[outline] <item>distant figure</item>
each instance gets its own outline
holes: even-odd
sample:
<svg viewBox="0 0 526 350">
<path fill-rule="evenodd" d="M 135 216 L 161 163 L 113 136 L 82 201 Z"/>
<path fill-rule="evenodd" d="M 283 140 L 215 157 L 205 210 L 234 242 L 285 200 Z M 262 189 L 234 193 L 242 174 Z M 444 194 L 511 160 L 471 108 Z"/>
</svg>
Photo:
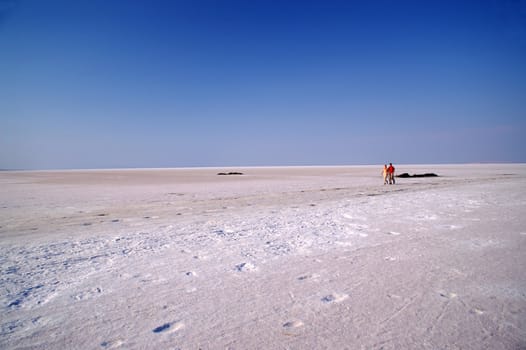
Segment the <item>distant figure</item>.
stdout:
<svg viewBox="0 0 526 350">
<path fill-rule="evenodd" d="M 389 180 L 389 184 L 395 184 L 395 176 L 394 178 L 395 169 L 391 162 L 389 166 L 387 169 L 388 176 Z"/>
<path fill-rule="evenodd" d="M 387 165 L 384 164 L 383 172 L 382 173 L 384 181 L 384 185 L 388 184 L 388 180 L 389 176 Z"/>
</svg>

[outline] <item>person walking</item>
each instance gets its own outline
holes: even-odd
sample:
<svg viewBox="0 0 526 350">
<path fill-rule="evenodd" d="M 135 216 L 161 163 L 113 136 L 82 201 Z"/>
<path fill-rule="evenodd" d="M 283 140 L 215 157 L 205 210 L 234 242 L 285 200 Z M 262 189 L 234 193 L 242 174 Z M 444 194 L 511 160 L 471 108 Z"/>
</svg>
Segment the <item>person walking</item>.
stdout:
<svg viewBox="0 0 526 350">
<path fill-rule="evenodd" d="M 389 175 L 387 165 L 384 164 L 383 172 L 382 173 L 384 181 L 384 185 L 388 184 L 388 179 Z"/>
<path fill-rule="evenodd" d="M 394 175 L 395 171 L 395 167 L 394 167 L 391 162 L 389 166 L 387 169 L 389 181 L 389 184 L 395 184 L 395 179 Z"/>
</svg>

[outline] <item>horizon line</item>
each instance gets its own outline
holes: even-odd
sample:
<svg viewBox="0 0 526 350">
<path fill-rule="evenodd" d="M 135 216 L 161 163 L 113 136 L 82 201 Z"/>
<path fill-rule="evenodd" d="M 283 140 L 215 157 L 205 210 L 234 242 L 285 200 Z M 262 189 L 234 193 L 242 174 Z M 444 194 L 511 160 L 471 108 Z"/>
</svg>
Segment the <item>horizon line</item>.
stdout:
<svg viewBox="0 0 526 350">
<path fill-rule="evenodd" d="M 153 167 L 108 167 L 86 168 L 40 168 L 32 169 L 28 168 L 10 169 L 0 169 L 0 172 L 12 172 L 65 171 L 104 171 L 127 170 L 165 170 L 188 169 L 221 169 L 244 168 L 309 168 L 352 167 L 379 166 L 393 162 L 385 162 L 387 163 L 365 164 L 342 164 L 320 165 L 237 165 L 213 166 L 197 166 Z M 486 162 L 457 162 L 423 163 L 393 163 L 394 165 L 403 166 L 412 166 L 437 165 L 441 166 L 448 165 L 518 165 L 526 164 L 526 162 L 492 161 Z"/>
</svg>

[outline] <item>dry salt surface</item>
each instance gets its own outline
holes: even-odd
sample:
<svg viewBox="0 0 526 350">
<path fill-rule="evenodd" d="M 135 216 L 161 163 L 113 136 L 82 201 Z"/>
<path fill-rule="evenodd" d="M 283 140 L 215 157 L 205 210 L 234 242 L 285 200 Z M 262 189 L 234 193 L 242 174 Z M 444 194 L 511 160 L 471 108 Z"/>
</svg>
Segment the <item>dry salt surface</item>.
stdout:
<svg viewBox="0 0 526 350">
<path fill-rule="evenodd" d="M 526 349 L 526 164 L 504 165 L 398 165 L 397 172 L 419 173 L 436 172 L 439 178 L 398 179 L 396 186 L 382 185 L 381 166 L 336 167 L 227 168 L 18 172 L 0 172 L 0 265 L 1 349 Z M 217 176 L 217 172 L 242 171 L 245 175 Z"/>
</svg>

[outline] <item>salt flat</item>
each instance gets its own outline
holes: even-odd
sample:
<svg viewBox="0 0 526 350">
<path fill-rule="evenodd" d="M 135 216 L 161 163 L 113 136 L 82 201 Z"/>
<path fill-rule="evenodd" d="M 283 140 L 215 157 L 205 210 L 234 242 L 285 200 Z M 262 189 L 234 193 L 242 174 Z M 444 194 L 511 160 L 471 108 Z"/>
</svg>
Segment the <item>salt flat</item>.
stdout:
<svg viewBox="0 0 526 350">
<path fill-rule="evenodd" d="M 526 164 L 483 165 L 398 165 L 397 173 L 436 172 L 439 178 L 399 179 L 396 185 L 382 185 L 381 166 L 93 170 L 77 171 L 0 172 L 0 298 L 2 307 L 0 349 L 199 349 L 526 349 Z M 217 172 L 240 171 L 245 175 L 217 176 Z"/>
</svg>

